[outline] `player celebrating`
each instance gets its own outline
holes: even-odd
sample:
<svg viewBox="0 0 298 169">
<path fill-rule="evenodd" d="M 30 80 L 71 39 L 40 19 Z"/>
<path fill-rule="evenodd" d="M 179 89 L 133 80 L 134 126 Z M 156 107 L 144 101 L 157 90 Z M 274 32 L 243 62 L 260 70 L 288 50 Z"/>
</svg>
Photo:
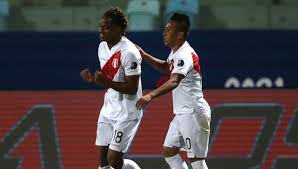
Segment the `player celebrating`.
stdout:
<svg viewBox="0 0 298 169">
<path fill-rule="evenodd" d="M 80 75 L 84 81 L 103 85 L 107 89 L 105 95 L 104 102 L 98 119 L 96 143 L 99 149 L 100 169 L 108 169 L 112 168 L 117 169 L 130 169 L 139 168 L 132 160 L 123 160 L 124 153 L 127 151 L 138 129 L 143 113 L 142 111 L 136 109 L 135 105 L 137 100 L 142 97 L 142 91 L 140 75 L 141 73 L 141 61 L 142 59 L 138 50 L 134 44 L 124 36 L 128 23 L 126 15 L 118 8 L 112 8 L 104 13 L 103 17 L 101 18 L 99 31 L 102 41 L 99 45 L 98 50 L 98 56 L 101 68 L 102 71 L 96 71 L 94 77 L 87 68 L 81 71 Z"/>
<path fill-rule="evenodd" d="M 191 163 L 193 169 L 206 169 L 208 168 L 205 162 L 205 159 L 207 155 L 210 130 L 211 111 L 209 105 L 203 97 L 201 72 L 199 62 L 199 57 L 186 40 L 189 33 L 190 22 L 188 16 L 183 14 L 175 13 L 172 16 L 166 26 L 163 34 L 165 45 L 172 49 L 166 62 L 154 57 L 145 52 L 140 47 L 139 50 L 143 59 L 157 69 L 161 71 L 171 74 L 170 79 L 162 85 L 148 94 L 139 99 L 136 105 L 138 109 L 144 108 L 152 99 L 172 91 L 173 101 L 173 108 L 175 116 L 170 124 L 164 143 L 163 151 L 167 164 L 173 169 L 187 169 L 187 166 L 178 153 L 180 148 L 184 148 Z"/>
</svg>

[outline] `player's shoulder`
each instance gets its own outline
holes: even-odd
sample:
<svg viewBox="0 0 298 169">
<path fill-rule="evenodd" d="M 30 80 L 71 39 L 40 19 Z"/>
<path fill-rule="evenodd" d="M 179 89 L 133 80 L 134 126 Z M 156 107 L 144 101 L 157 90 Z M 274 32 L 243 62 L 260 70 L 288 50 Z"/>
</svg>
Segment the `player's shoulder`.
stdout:
<svg viewBox="0 0 298 169">
<path fill-rule="evenodd" d="M 106 41 L 102 41 L 99 43 L 99 47 L 104 47 L 102 46 L 107 45 L 107 42 Z"/>
<path fill-rule="evenodd" d="M 188 42 L 188 44 L 185 50 L 188 50 L 186 51 L 191 53 L 192 56 L 193 54 L 198 55 L 200 52 L 200 50 L 196 48 L 195 50 Z"/>
<path fill-rule="evenodd" d="M 98 50 L 104 50 L 106 45 L 108 44 L 104 41 L 103 41 L 101 42 L 100 42 L 98 46 Z"/>
<path fill-rule="evenodd" d="M 196 54 L 196 52 L 190 45 L 187 41 L 183 44 L 183 45 L 180 51 L 179 52 L 179 57 L 186 58 L 192 58 L 189 56 L 193 56 L 191 55 Z"/>
<path fill-rule="evenodd" d="M 190 44 L 186 41 L 185 42 L 183 45 L 182 51 L 187 52 L 193 52 L 194 50 Z"/>
<path fill-rule="evenodd" d="M 122 40 L 121 40 L 123 44 L 122 47 L 124 50 L 132 51 L 137 50 L 137 49 L 134 43 L 127 38 L 126 37 L 122 37 Z"/>
<path fill-rule="evenodd" d="M 123 39 L 124 43 L 122 47 L 121 52 L 124 57 L 130 56 L 141 57 L 139 52 L 137 48 L 134 43 L 129 40 L 130 39 L 124 38 Z"/>
<path fill-rule="evenodd" d="M 191 57 L 193 52 L 192 50 L 182 49 L 184 50 L 180 50 L 178 54 L 177 52 L 177 57 L 176 58 L 184 59 L 187 60 L 193 58 Z"/>
</svg>

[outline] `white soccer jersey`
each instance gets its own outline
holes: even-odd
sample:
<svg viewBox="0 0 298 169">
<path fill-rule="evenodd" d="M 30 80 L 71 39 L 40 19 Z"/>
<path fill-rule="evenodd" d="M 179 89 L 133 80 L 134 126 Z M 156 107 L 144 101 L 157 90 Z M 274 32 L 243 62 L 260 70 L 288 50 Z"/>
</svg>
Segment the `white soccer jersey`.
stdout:
<svg viewBox="0 0 298 169">
<path fill-rule="evenodd" d="M 167 60 L 170 67 L 171 74 L 177 73 L 178 74 L 182 74 L 186 77 L 183 78 L 178 86 L 172 91 L 173 101 L 173 106 L 174 114 L 191 113 L 199 109 L 200 105 L 200 100 L 203 96 L 202 87 L 202 81 L 198 55 L 196 53 L 192 47 L 191 47 L 187 41 L 186 41 L 174 54 L 172 50 Z"/>
<path fill-rule="evenodd" d="M 137 75 L 141 75 L 141 63 L 142 59 L 140 54 L 138 50 L 132 42 L 123 36 L 120 41 L 110 49 L 105 41 L 100 43 L 98 49 L 98 56 L 103 74 L 109 79 L 115 82 L 124 82 L 124 77 L 127 76 Z M 115 90 L 111 88 L 108 89 L 105 94 L 104 103 L 102 108 L 100 114 L 110 119 L 115 120 L 129 120 L 138 118 L 142 117 L 142 110 L 137 110 L 135 105 L 137 100 L 142 97 L 141 77 L 140 76 L 137 93 L 134 95 L 124 94 Z"/>
</svg>

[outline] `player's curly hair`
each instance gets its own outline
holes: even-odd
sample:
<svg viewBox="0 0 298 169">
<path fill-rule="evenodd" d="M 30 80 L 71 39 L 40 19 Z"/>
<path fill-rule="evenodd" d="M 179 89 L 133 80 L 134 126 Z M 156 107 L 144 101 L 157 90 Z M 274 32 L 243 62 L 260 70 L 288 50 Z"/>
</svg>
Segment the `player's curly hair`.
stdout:
<svg viewBox="0 0 298 169">
<path fill-rule="evenodd" d="M 111 18 L 112 22 L 111 20 L 112 24 L 113 24 L 120 27 L 122 31 L 122 35 L 124 35 L 127 29 L 128 24 L 128 20 L 127 16 L 120 8 L 116 7 L 112 7 L 112 8 L 105 12 L 103 16 L 110 18 Z"/>
</svg>

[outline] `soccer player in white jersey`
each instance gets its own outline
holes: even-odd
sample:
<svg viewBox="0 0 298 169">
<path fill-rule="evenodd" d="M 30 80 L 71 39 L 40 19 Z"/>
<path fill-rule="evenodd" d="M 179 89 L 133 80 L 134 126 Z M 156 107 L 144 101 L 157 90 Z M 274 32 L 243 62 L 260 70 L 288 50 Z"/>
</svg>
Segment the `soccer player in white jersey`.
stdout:
<svg viewBox="0 0 298 169">
<path fill-rule="evenodd" d="M 80 74 L 83 80 L 90 83 L 100 84 L 104 86 L 106 90 L 104 101 L 98 120 L 97 127 L 97 131 L 96 144 L 99 149 L 99 156 L 100 164 L 99 169 L 108 169 L 112 168 L 117 169 L 129 169 L 140 168 L 132 160 L 123 160 L 123 156 L 127 152 L 139 126 L 143 113 L 135 107 L 136 102 L 142 95 L 141 78 L 140 80 L 141 70 L 141 56 L 138 50 L 134 44 L 124 36 L 127 28 L 127 16 L 118 8 L 112 8 L 104 13 L 100 21 L 100 26 L 99 31 L 102 41 L 99 45 L 98 50 L 98 56 L 100 63 L 101 71 L 96 71 L 93 76 L 87 68 L 81 71 Z"/>
<path fill-rule="evenodd" d="M 175 116 L 170 125 L 164 142 L 163 153 L 168 164 L 172 169 L 186 169 L 187 165 L 182 159 L 179 154 L 180 148 L 186 150 L 188 158 L 192 165 L 193 169 L 206 169 L 208 168 L 205 162 L 205 159 L 207 155 L 210 130 L 211 113 L 209 105 L 203 97 L 202 86 L 202 79 L 198 55 L 186 40 L 189 33 L 190 22 L 188 16 L 183 14 L 175 13 L 172 16 L 166 26 L 163 34 L 164 38 L 164 43 L 172 50 L 166 62 L 164 61 L 152 56 L 139 47 L 138 47 L 143 59 L 157 69 L 163 72 L 170 74 L 170 79 L 156 89 L 139 99 L 136 105 L 137 109 L 142 109 L 155 98 L 172 91 L 173 103 L 173 108 Z"/>
</svg>

